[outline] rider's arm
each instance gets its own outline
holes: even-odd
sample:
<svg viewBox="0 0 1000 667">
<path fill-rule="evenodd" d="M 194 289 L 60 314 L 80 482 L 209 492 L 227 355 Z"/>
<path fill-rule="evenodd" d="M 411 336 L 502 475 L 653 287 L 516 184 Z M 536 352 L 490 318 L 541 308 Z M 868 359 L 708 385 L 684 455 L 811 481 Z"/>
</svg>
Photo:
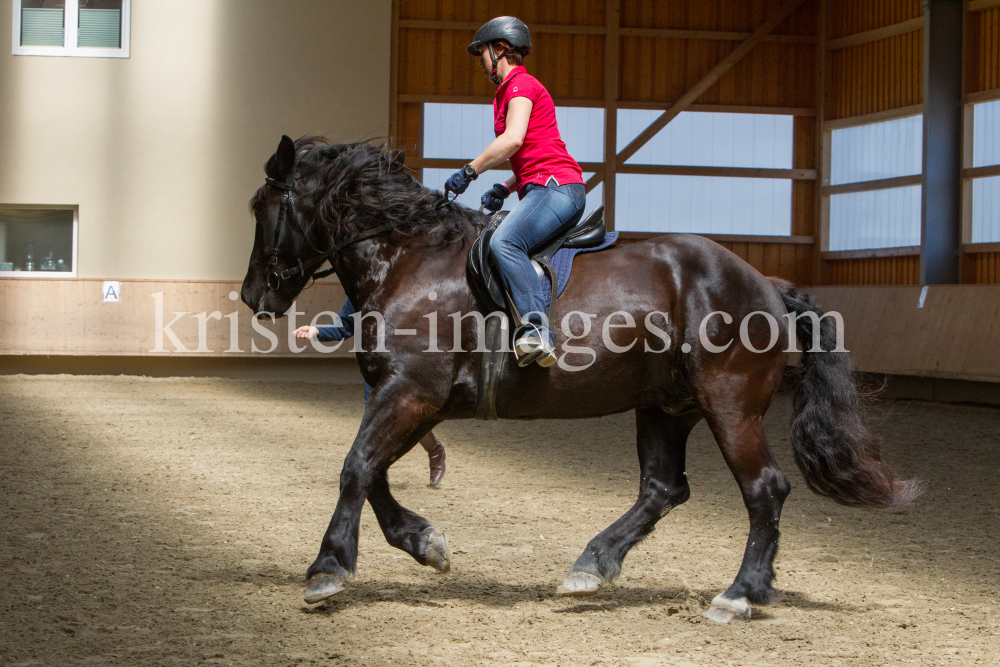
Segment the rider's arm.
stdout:
<svg viewBox="0 0 1000 667">
<path fill-rule="evenodd" d="M 481 155 L 471 162 L 477 174 L 481 174 L 503 163 L 521 147 L 526 134 L 533 104 L 529 98 L 523 97 L 517 97 L 509 100 L 506 118 L 506 130 L 492 142 Z"/>
</svg>

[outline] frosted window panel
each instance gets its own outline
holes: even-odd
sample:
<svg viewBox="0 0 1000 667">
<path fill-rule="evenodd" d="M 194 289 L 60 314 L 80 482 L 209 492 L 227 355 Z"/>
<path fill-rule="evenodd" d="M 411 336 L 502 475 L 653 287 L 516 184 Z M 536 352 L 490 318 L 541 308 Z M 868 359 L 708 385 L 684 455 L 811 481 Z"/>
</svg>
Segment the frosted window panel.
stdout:
<svg viewBox="0 0 1000 667">
<path fill-rule="evenodd" d="M 122 0 L 79 0 L 79 20 L 78 43 L 79 47 L 116 48 L 121 48 L 121 20 Z"/>
<path fill-rule="evenodd" d="M 447 104 L 424 104 L 424 157 L 431 158 L 463 159 L 470 160 L 480 155 L 494 139 L 492 107 L 487 105 Z"/>
<path fill-rule="evenodd" d="M 921 186 L 904 187 L 836 195 L 830 196 L 829 250 L 833 251 L 915 246 L 920 245 L 921 227 Z"/>
<path fill-rule="evenodd" d="M 793 137 L 793 117 L 780 115 L 691 112 L 683 112 L 669 123 L 628 160 L 626 164 L 642 164 L 791 169 L 792 165 Z M 661 111 L 619 109 L 617 119 L 617 143 L 619 152 L 640 134 L 661 115 Z"/>
<path fill-rule="evenodd" d="M 64 46 L 64 22 L 65 0 L 15 0 L 21 2 L 21 46 Z"/>
<path fill-rule="evenodd" d="M 556 107 L 556 116 L 560 135 L 565 144 L 570 155 L 579 162 L 604 162 L 604 109 L 572 107 Z"/>
<path fill-rule="evenodd" d="M 492 105 L 442 104 L 424 104 L 424 157 L 471 160 L 480 155 L 495 138 Z M 603 139 L 604 109 L 557 107 L 556 116 L 561 136 L 571 156 L 579 162 L 603 162 Z"/>
<path fill-rule="evenodd" d="M 831 184 L 834 185 L 913 175 L 922 173 L 922 141 L 923 125 L 922 116 L 914 116 L 837 130 L 831 132 Z"/>
<path fill-rule="evenodd" d="M 1000 243 L 1000 176 L 973 180 L 972 217 L 972 243 Z"/>
<path fill-rule="evenodd" d="M 617 230 L 655 233 L 678 232 L 704 234 L 791 235 L 791 180 L 717 177 L 617 174 L 615 226 Z"/>
<path fill-rule="evenodd" d="M 979 167 L 1000 164 L 1000 100 L 974 105 L 974 126 L 973 167 Z"/>
</svg>

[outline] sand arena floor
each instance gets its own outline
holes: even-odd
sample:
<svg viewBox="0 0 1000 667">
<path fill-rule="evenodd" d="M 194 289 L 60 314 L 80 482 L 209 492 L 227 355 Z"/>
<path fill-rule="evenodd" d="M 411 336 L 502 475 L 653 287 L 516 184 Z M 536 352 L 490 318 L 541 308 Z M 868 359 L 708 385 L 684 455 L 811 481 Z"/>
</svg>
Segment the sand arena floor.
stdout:
<svg viewBox="0 0 1000 667">
<path fill-rule="evenodd" d="M 449 422 L 436 431 L 448 448 L 448 473 L 440 489 L 428 489 L 426 455 L 418 448 L 394 466 L 390 476 L 397 499 L 446 531 L 452 550 L 453 573 L 441 576 L 387 545 L 369 508 L 363 513 L 358 577 L 347 591 L 317 608 L 302 604 L 304 570 L 314 557 L 336 499 L 339 471 L 362 415 L 361 386 L 260 383 L 230 380 L 8 376 L 0 379 L 0 499 L 4 516 L 0 555 L 0 664 L 7 665 L 391 665 L 539 664 L 544 665 L 996 665 L 1000 660 L 1000 556 L 997 549 L 1000 524 L 1000 410 L 910 402 L 881 403 L 875 428 L 886 437 L 888 457 L 903 475 L 926 479 L 928 493 L 910 508 L 880 514 L 843 508 L 809 493 L 795 467 L 788 438 L 789 396 L 782 396 L 768 415 L 767 428 L 775 454 L 794 487 L 783 513 L 776 605 L 755 608 L 752 623 L 718 626 L 700 616 L 711 598 L 731 583 L 741 559 L 748 523 L 735 483 L 703 423 L 692 434 L 687 457 L 692 499 L 662 520 L 652 537 L 631 551 L 617 585 L 585 601 L 555 598 L 554 589 L 588 540 L 632 505 L 637 487 L 632 414 L 579 422 Z"/>
</svg>

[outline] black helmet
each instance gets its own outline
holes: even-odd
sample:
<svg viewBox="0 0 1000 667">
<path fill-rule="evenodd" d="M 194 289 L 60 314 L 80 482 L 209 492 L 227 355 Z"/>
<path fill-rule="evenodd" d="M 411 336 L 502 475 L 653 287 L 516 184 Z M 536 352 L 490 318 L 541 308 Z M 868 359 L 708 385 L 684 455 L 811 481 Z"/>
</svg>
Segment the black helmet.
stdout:
<svg viewBox="0 0 1000 667">
<path fill-rule="evenodd" d="M 505 40 L 515 47 L 531 47 L 531 39 L 530 32 L 525 23 L 514 17 L 505 16 L 492 19 L 483 25 L 477 32 L 472 43 L 467 48 L 469 53 L 476 56 L 480 56 L 482 44 L 488 44 L 497 40 Z"/>
</svg>

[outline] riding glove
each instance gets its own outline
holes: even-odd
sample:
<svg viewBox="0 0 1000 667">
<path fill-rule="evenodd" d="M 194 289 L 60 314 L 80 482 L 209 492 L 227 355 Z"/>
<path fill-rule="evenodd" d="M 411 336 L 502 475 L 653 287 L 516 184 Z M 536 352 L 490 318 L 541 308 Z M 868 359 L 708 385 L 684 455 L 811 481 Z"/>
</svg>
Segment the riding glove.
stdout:
<svg viewBox="0 0 1000 667">
<path fill-rule="evenodd" d="M 502 208 L 504 200 L 511 194 L 504 183 L 495 183 L 492 188 L 484 193 L 481 198 L 481 204 L 489 212 L 496 212 Z"/>
<path fill-rule="evenodd" d="M 449 176 L 445 184 L 444 190 L 446 197 L 449 192 L 454 192 L 457 196 L 465 192 L 469 185 L 475 178 L 468 175 L 462 169 Z"/>
</svg>

